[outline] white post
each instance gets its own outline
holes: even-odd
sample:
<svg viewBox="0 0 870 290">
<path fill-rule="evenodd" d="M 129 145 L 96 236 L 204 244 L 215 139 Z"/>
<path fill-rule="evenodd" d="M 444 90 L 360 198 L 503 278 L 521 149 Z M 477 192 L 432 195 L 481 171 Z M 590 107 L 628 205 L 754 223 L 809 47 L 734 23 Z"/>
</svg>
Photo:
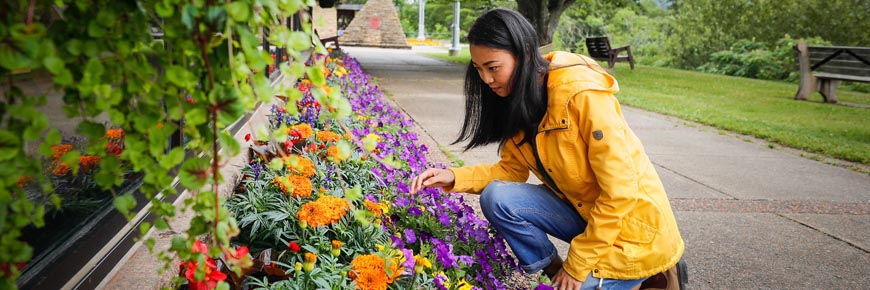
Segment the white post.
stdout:
<svg viewBox="0 0 870 290">
<path fill-rule="evenodd" d="M 449 55 L 454 56 L 458 55 L 460 50 L 459 46 L 460 30 L 460 1 L 455 0 L 453 7 L 453 14 L 452 37 L 452 45 L 449 51 Z"/>
<path fill-rule="evenodd" d="M 424 24 L 425 12 L 424 14 L 425 8 L 425 0 L 418 0 L 418 34 L 417 39 L 421 41 L 425 41 L 425 31 Z"/>
</svg>

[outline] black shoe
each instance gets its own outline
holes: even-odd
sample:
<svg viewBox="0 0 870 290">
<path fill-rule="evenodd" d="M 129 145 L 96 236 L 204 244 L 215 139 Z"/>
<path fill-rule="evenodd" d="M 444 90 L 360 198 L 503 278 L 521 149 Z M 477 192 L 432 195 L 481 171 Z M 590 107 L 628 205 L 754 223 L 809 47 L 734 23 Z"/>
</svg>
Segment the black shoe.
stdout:
<svg viewBox="0 0 870 290">
<path fill-rule="evenodd" d="M 689 276 L 688 267 L 686 262 L 681 258 L 677 265 L 676 264 L 679 285 L 681 290 L 686 290 L 686 284 L 688 284 Z"/>
</svg>

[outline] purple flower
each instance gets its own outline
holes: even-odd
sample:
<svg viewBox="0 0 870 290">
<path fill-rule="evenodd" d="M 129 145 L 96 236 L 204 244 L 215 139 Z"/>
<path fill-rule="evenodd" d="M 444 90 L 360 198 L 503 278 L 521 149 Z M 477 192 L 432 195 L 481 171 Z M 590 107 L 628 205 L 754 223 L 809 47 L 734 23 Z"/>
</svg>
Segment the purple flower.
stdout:
<svg viewBox="0 0 870 290">
<path fill-rule="evenodd" d="M 438 219 L 441 224 L 446 227 L 450 226 L 451 224 L 450 218 L 448 214 L 446 212 L 442 211 L 441 210 L 438 214 Z"/>
<path fill-rule="evenodd" d="M 408 228 L 404 230 L 404 232 L 405 240 L 410 244 L 414 243 L 416 240 L 416 235 L 413 229 L 409 228 Z"/>
<path fill-rule="evenodd" d="M 400 196 L 396 198 L 393 203 L 395 207 L 406 207 L 410 205 L 411 201 L 409 199 Z"/>
<path fill-rule="evenodd" d="M 535 289 L 536 290 L 554 290 L 555 288 L 550 286 L 543 283 L 539 283 Z"/>
<path fill-rule="evenodd" d="M 416 216 L 421 216 L 422 214 L 422 212 L 420 208 L 416 207 L 412 207 L 408 209 L 408 213 L 411 215 Z"/>
<path fill-rule="evenodd" d="M 412 275 L 414 274 L 413 270 L 414 272 L 415 263 L 413 251 L 409 249 L 401 249 L 402 252 L 405 257 L 405 261 L 402 266 L 406 269 L 410 269 Z"/>
</svg>

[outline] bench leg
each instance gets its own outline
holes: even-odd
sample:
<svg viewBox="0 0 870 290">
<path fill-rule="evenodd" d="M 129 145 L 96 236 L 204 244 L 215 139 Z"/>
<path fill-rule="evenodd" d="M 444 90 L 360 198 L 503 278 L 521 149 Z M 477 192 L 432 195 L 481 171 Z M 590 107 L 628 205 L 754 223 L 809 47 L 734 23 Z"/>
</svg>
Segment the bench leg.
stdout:
<svg viewBox="0 0 870 290">
<path fill-rule="evenodd" d="M 797 100 L 807 100 L 810 94 L 815 93 L 813 92 L 819 91 L 819 84 L 816 78 L 810 74 L 802 74 L 800 79 L 800 83 L 798 89 L 794 99 Z"/>
<path fill-rule="evenodd" d="M 826 103 L 837 103 L 837 99 L 836 92 L 837 87 L 841 82 L 840 80 L 824 79 L 820 79 L 820 87 L 819 92 L 824 96 Z"/>
</svg>

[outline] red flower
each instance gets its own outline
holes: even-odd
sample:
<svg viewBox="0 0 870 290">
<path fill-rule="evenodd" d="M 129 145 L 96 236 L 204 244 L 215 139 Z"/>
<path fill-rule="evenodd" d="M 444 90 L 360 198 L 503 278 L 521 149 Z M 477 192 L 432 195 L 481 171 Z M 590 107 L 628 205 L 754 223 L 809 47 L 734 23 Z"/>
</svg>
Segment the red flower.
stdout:
<svg viewBox="0 0 870 290">
<path fill-rule="evenodd" d="M 249 253 L 249 249 L 245 246 L 240 246 L 242 247 L 237 248 L 235 252 L 230 252 L 229 251 L 228 256 L 233 259 L 240 259 L 244 257 Z"/>
<path fill-rule="evenodd" d="M 295 253 L 297 253 L 301 250 L 299 245 L 294 241 L 291 241 L 287 247 Z"/>
<path fill-rule="evenodd" d="M 195 258 L 181 264 L 180 266 L 184 271 L 184 275 L 189 282 L 188 287 L 192 290 L 201 290 L 214 289 L 218 282 L 226 280 L 227 276 L 218 270 L 216 263 L 212 258 L 206 256 L 205 261 L 204 278 L 201 282 L 196 279 L 196 272 L 199 265 Z M 202 241 L 196 241 L 192 248 L 192 253 L 200 253 L 200 255 L 206 255 L 208 248 Z M 234 254 L 238 254 L 244 251 L 246 256 L 247 248 L 241 248 Z"/>
<path fill-rule="evenodd" d="M 249 142 L 251 139 L 251 134 L 249 133 L 245 135 L 245 140 Z"/>
<path fill-rule="evenodd" d="M 123 150 L 123 145 L 119 143 L 111 141 L 109 141 L 106 146 L 106 153 L 114 155 L 118 157 L 120 157 L 121 154 Z"/>
</svg>

